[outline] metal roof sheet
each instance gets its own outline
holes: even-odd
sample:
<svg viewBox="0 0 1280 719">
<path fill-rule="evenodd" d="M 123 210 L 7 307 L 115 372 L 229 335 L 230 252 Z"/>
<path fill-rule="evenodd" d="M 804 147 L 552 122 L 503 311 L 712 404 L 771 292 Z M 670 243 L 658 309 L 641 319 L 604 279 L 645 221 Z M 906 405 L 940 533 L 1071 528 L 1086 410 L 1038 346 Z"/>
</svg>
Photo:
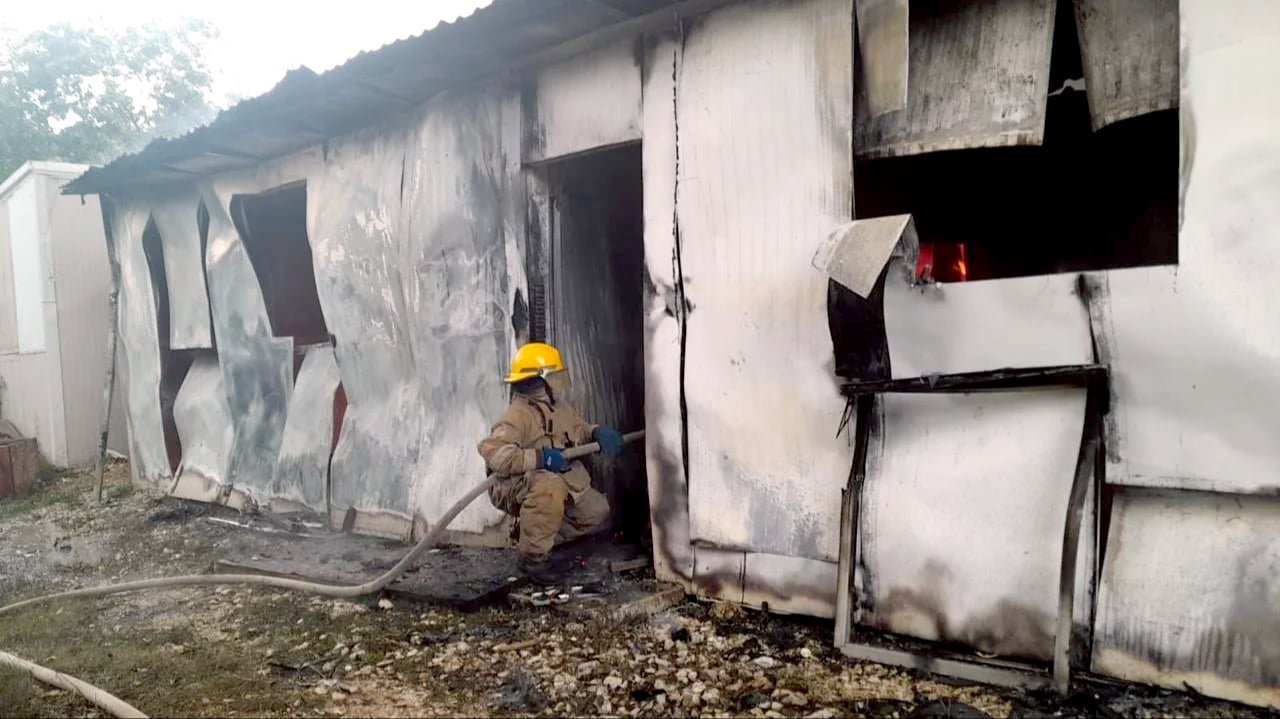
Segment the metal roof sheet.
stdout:
<svg viewBox="0 0 1280 719">
<path fill-rule="evenodd" d="M 727 0 L 499 0 L 458 20 L 360 54 L 322 75 L 305 68 L 290 71 L 270 92 L 239 103 L 221 112 L 212 122 L 173 139 L 157 139 L 135 154 L 125 155 L 100 168 L 91 169 L 65 187 L 66 194 L 95 194 L 203 176 L 240 168 L 303 149 L 325 139 L 349 133 L 421 103 L 445 89 L 492 76 L 527 56 L 610 26 L 621 26 L 664 10 L 694 6 L 713 7 Z"/>
</svg>

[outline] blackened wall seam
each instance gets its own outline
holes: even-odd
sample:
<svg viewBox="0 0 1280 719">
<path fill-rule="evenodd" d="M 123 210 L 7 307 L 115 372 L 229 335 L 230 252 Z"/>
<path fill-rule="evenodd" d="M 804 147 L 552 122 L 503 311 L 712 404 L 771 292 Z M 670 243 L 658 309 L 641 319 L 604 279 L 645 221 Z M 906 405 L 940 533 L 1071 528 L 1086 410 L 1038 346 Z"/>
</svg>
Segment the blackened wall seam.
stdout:
<svg viewBox="0 0 1280 719">
<path fill-rule="evenodd" d="M 645 283 L 645 383 L 646 468 L 650 501 L 655 570 L 659 578 L 689 587 L 694 574 L 694 550 L 690 544 L 687 487 L 683 450 L 685 431 L 680 405 L 681 323 L 673 259 L 675 248 L 675 199 L 677 130 L 673 98 L 681 60 L 679 35 L 666 35 L 649 38 L 643 82 L 643 148 Z"/>
</svg>

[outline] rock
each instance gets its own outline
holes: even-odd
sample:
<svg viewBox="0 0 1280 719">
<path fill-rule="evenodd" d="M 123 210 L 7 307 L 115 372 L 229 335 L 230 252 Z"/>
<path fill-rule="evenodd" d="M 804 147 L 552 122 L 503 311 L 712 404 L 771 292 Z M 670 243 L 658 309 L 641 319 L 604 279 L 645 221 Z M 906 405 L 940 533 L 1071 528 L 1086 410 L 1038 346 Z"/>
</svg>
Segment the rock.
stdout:
<svg viewBox="0 0 1280 719">
<path fill-rule="evenodd" d="M 394 608 L 394 603 L 389 599 L 385 598 L 381 598 L 378 602 L 379 609 L 389 610 Z"/>
<path fill-rule="evenodd" d="M 837 715 L 836 710 L 828 708 L 816 711 L 810 714 L 806 715 L 805 719 L 834 719 Z"/>
<path fill-rule="evenodd" d="M 337 702 L 345 701 L 348 695 L 341 691 L 334 691 L 330 696 L 331 699 Z"/>
<path fill-rule="evenodd" d="M 720 691 L 715 688 L 710 688 L 703 692 L 701 696 L 703 703 L 710 704 L 718 702 L 721 698 Z"/>
<path fill-rule="evenodd" d="M 811 650 L 806 647 L 800 649 L 799 654 L 802 658 L 807 659 L 812 658 L 813 654 Z"/>
<path fill-rule="evenodd" d="M 577 665 L 576 673 L 578 677 L 583 677 L 589 675 L 598 669 L 600 665 L 600 661 L 584 661 Z"/>
<path fill-rule="evenodd" d="M 774 669 L 780 665 L 780 661 L 768 656 L 760 656 L 751 661 L 753 664 L 762 669 Z"/>
<path fill-rule="evenodd" d="M 785 704 L 796 707 L 808 706 L 808 698 L 798 693 L 789 692 L 783 698 L 782 700 Z"/>
<path fill-rule="evenodd" d="M 322 696 L 327 695 L 328 689 L 321 685 L 317 685 L 313 690 L 315 694 Z"/>
<path fill-rule="evenodd" d="M 623 686 L 624 682 L 622 678 L 614 674 L 611 674 L 603 680 L 603 684 L 608 688 L 612 690 L 620 689 Z"/>
</svg>

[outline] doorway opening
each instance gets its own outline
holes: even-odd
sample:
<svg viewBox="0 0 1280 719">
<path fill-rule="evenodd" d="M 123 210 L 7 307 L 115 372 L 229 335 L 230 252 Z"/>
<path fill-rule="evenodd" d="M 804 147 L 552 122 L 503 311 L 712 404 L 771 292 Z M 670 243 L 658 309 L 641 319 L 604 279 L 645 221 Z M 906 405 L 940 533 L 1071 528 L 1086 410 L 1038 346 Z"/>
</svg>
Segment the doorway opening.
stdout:
<svg viewBox="0 0 1280 719">
<path fill-rule="evenodd" d="M 319 300 L 310 245 L 306 230 L 306 209 L 307 197 L 305 183 L 295 183 L 253 195 L 235 195 L 230 204 L 231 216 L 255 271 L 274 336 L 293 338 L 295 350 L 295 376 L 306 346 L 331 343 Z"/>
<path fill-rule="evenodd" d="M 549 340 L 561 350 L 572 375 L 572 402 L 588 422 L 612 426 L 625 433 L 644 427 L 644 348 L 643 329 L 644 226 L 641 146 L 635 143 L 554 161 L 544 167 L 551 208 L 549 303 Z M 649 513 L 644 454 L 637 446 L 628 447 L 616 461 L 597 456 L 589 464 L 595 486 L 607 496 L 612 507 L 611 526 L 617 539 L 646 541 Z"/>
</svg>

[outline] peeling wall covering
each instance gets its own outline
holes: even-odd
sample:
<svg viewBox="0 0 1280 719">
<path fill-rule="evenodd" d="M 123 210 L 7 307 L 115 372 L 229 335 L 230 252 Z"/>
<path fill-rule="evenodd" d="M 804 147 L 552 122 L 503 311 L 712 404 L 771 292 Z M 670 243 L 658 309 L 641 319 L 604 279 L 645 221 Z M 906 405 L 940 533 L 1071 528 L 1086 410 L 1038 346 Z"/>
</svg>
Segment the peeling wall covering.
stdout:
<svg viewBox="0 0 1280 719">
<path fill-rule="evenodd" d="M 844 406 L 832 374 L 832 350 L 825 314 L 827 284 L 810 266 L 815 241 L 850 219 L 852 205 L 852 159 L 848 150 L 852 129 L 852 0 L 806 0 L 802 2 L 751 2 L 728 7 L 688 29 L 678 81 L 676 119 L 679 162 L 676 199 L 681 279 L 687 302 L 684 391 L 687 407 L 689 504 L 692 539 L 713 546 L 830 561 L 836 559 L 840 489 L 848 472 L 852 449 L 833 436 Z"/>
<path fill-rule="evenodd" d="M 131 470 L 136 478 L 147 483 L 159 484 L 171 478 L 171 470 L 166 450 L 159 392 L 161 376 L 160 348 L 154 291 L 147 259 L 142 244 L 142 236 L 150 215 L 145 205 L 116 199 L 111 216 L 111 230 L 115 239 L 120 270 L 119 321 L 119 339 L 123 364 L 120 369 L 127 373 L 127 422 L 129 429 Z"/>
<path fill-rule="evenodd" d="M 169 347 L 176 350 L 212 348 L 208 293 L 205 280 L 203 251 L 196 215 L 201 198 L 192 189 L 189 193 L 162 198 L 152 203 L 151 213 L 163 243 L 165 274 L 168 279 L 169 307 Z"/>
</svg>

